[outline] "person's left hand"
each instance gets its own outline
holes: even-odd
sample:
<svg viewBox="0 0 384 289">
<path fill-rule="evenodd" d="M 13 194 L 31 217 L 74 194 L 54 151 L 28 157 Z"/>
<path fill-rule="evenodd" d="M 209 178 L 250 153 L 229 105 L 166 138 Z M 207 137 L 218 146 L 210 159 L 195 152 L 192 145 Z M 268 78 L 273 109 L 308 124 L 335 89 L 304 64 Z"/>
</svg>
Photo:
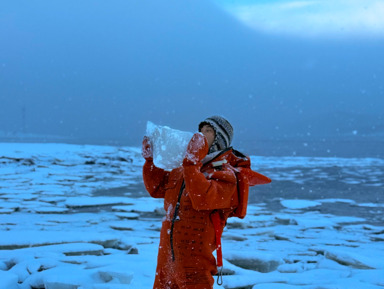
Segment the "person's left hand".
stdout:
<svg viewBox="0 0 384 289">
<path fill-rule="evenodd" d="M 195 133 L 189 143 L 187 149 L 183 164 L 196 164 L 204 158 L 207 154 L 209 149 L 208 144 L 208 142 L 206 138 L 203 134 L 199 133 Z"/>
<path fill-rule="evenodd" d="M 149 137 L 145 136 L 144 136 L 142 144 L 142 156 L 148 161 L 153 160 L 153 152 L 151 143 Z"/>
</svg>

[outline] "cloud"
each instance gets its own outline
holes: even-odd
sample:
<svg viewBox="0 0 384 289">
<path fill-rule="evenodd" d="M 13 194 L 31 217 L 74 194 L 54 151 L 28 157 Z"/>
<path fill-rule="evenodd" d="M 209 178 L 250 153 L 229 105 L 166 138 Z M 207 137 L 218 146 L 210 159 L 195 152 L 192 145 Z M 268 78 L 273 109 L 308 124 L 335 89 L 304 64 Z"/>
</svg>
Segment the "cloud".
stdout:
<svg viewBox="0 0 384 289">
<path fill-rule="evenodd" d="M 257 3 L 248 2 L 244 3 L 234 1 L 229 4 L 223 4 L 225 8 L 247 25 L 255 29 L 269 33 L 293 35 L 311 37 L 384 37 L 384 1 L 380 0 L 334 0 L 306 1 L 276 1 Z"/>
</svg>

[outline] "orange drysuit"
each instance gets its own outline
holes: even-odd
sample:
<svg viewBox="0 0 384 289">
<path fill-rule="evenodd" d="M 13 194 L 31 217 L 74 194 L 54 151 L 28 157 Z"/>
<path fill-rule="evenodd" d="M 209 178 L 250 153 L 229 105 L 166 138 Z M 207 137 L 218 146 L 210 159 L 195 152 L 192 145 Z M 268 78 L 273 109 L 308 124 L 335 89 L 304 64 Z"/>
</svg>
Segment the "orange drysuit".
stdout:
<svg viewBox="0 0 384 289">
<path fill-rule="evenodd" d="M 204 165 L 200 160 L 206 155 L 208 149 L 205 137 L 199 134 L 195 134 L 189 146 L 187 152 L 200 156 L 185 159 L 182 166 L 169 172 L 159 168 L 154 165 L 152 158 L 147 158 L 143 168 L 143 176 L 145 187 L 153 198 L 164 198 L 164 208 L 166 212 L 162 225 L 154 289 L 208 289 L 213 288 L 214 280 L 212 276 L 217 273 L 216 260 L 212 253 L 216 249 L 215 230 L 211 218 L 213 212 L 220 215 L 221 222 L 220 235 L 227 219 L 230 215 L 244 217 L 248 193 L 248 186 L 258 184 L 269 183 L 270 179 L 250 170 L 250 159 L 231 149 L 226 150 Z M 240 196 L 238 188 L 243 186 L 242 190 L 247 193 Z M 196 145 L 200 146 L 203 141 L 203 148 L 196 149 Z M 199 139 L 193 143 L 195 137 Z"/>
</svg>

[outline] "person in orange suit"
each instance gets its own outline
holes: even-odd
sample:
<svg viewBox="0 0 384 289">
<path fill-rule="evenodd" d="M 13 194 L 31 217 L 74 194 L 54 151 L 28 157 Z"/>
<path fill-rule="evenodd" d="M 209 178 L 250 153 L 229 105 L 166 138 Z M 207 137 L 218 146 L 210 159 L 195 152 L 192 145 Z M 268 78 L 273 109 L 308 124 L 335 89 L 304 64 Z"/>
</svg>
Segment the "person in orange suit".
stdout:
<svg viewBox="0 0 384 289">
<path fill-rule="evenodd" d="M 199 133 L 194 134 L 188 145 L 186 154 L 181 166 L 169 172 L 155 166 L 153 162 L 152 146 L 149 138 L 144 137 L 142 151 L 145 162 L 143 169 L 143 179 L 147 190 L 153 198 L 164 198 L 164 207 L 166 214 L 162 223 L 154 289 L 208 289 L 213 288 L 214 280 L 212 276 L 218 274 L 218 267 L 222 267 L 221 247 L 220 238 L 228 217 L 235 216 L 242 218 L 245 216 L 248 197 L 248 189 L 251 185 L 270 183 L 270 179 L 251 170 L 249 158 L 230 147 L 233 136 L 233 129 L 230 123 L 224 118 L 220 116 L 213 116 L 206 119 L 199 124 Z M 217 249 L 217 261 L 212 253 Z"/>
</svg>

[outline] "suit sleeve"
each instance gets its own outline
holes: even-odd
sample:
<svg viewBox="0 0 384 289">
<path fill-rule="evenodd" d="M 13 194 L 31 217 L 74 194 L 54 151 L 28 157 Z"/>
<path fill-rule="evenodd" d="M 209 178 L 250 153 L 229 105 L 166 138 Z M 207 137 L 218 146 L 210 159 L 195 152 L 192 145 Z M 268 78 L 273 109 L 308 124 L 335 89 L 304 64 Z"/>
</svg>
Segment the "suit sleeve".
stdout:
<svg viewBox="0 0 384 289">
<path fill-rule="evenodd" d="M 168 181 L 169 176 L 169 172 L 155 166 L 152 160 L 146 160 L 146 161 L 143 167 L 143 180 L 146 188 L 150 195 L 155 198 L 164 198 L 165 194 L 165 186 Z"/>
<path fill-rule="evenodd" d="M 250 187 L 251 186 L 266 184 L 271 183 L 271 179 L 270 178 L 259 173 L 251 169 L 251 164 L 250 159 L 251 158 L 247 157 L 245 159 L 238 162 L 237 162 L 236 166 L 236 170 L 242 174 L 242 175 L 248 179 L 248 183 Z"/>
<path fill-rule="evenodd" d="M 204 174 L 200 172 L 201 163 L 194 165 L 188 165 L 184 164 L 184 178 L 186 190 L 192 202 L 192 205 L 195 210 L 203 210 L 226 209 L 234 208 L 238 205 L 237 182 L 235 173 L 226 165 L 223 166 L 223 170 L 214 172 L 208 176 L 208 180 Z"/>
</svg>

